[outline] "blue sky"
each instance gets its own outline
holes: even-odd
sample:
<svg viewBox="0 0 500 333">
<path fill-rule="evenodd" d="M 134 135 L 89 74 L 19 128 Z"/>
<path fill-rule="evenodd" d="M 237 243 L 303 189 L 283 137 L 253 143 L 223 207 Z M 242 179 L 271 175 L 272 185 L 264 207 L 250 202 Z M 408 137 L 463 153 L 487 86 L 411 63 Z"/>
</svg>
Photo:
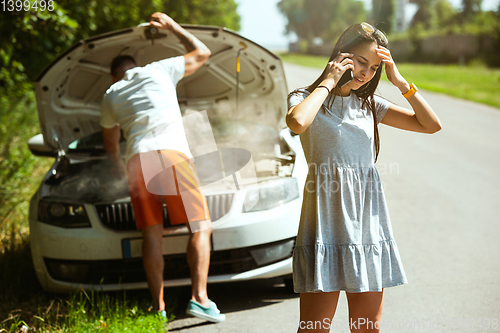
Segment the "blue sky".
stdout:
<svg viewBox="0 0 500 333">
<path fill-rule="evenodd" d="M 286 49 L 290 38 L 284 35 L 287 22 L 286 18 L 278 11 L 277 4 L 280 0 L 234 0 L 239 5 L 237 10 L 241 18 L 241 29 L 239 33 L 248 38 L 272 50 L 281 49 Z M 482 0 L 482 10 L 495 10 L 498 6 L 500 0 Z M 457 8 L 461 8 L 461 0 L 447 0 Z M 413 5 L 408 5 L 408 15 L 417 7 Z M 362 0 L 366 3 L 367 7 L 371 7 L 371 0 Z"/>
</svg>

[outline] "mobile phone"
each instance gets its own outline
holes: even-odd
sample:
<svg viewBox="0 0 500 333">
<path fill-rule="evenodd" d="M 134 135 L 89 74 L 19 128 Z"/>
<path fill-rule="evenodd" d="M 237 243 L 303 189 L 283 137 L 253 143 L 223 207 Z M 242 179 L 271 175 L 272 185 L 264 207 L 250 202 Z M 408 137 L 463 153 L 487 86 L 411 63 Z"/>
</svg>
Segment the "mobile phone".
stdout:
<svg viewBox="0 0 500 333">
<path fill-rule="evenodd" d="M 341 88 L 351 81 L 353 78 L 352 69 L 348 68 L 344 73 L 337 84 L 337 86 L 339 86 Z"/>
</svg>

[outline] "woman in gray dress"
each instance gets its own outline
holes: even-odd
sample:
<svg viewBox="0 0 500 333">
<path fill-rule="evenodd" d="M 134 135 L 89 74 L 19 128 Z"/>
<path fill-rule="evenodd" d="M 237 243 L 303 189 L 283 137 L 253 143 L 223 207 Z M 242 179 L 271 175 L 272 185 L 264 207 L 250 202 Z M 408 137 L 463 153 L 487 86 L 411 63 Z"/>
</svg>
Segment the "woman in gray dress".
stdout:
<svg viewBox="0 0 500 333">
<path fill-rule="evenodd" d="M 379 332 L 384 288 L 400 285 L 407 282 L 393 235 L 385 198 L 375 164 L 379 150 L 378 123 L 410 131 L 425 133 L 435 133 L 441 129 L 440 121 L 430 106 L 418 92 L 414 84 L 409 84 L 400 74 L 389 51 L 387 39 L 383 33 L 365 22 L 349 27 L 337 41 L 327 66 L 319 78 L 308 87 L 291 92 L 288 99 L 289 107 L 286 119 L 288 127 L 295 133 L 299 133 L 304 152 L 309 165 L 309 171 L 304 190 L 304 198 L 298 235 L 293 257 L 294 290 L 300 294 L 300 323 L 298 332 L 329 332 L 341 289 L 345 291 L 348 299 L 351 332 Z M 389 81 L 399 89 L 410 105 L 411 109 L 399 107 L 374 94 L 379 82 L 384 64 Z"/>
</svg>

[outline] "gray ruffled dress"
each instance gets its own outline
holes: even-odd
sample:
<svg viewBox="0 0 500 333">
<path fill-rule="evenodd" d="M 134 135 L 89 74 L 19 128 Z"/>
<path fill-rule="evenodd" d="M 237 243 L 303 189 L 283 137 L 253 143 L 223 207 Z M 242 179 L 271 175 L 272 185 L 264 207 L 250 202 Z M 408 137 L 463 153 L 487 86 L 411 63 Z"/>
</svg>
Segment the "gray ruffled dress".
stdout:
<svg viewBox="0 0 500 333">
<path fill-rule="evenodd" d="M 295 292 L 326 292 L 342 290 L 349 292 L 359 292 L 380 291 L 384 288 L 407 283 L 404 271 L 392 230 L 387 206 L 379 176 L 374 164 L 374 134 L 373 117 L 370 111 L 361 107 L 361 100 L 352 92 L 348 97 L 332 96 L 327 97 L 311 125 L 300 136 L 303 149 L 309 166 L 309 170 L 304 189 L 303 203 L 297 240 L 293 255 L 293 276 Z M 288 108 L 298 104 L 307 97 L 310 93 L 302 88 L 289 94 Z M 389 102 L 379 96 L 374 96 L 377 117 L 377 121 L 381 121 L 389 106 Z"/>
</svg>

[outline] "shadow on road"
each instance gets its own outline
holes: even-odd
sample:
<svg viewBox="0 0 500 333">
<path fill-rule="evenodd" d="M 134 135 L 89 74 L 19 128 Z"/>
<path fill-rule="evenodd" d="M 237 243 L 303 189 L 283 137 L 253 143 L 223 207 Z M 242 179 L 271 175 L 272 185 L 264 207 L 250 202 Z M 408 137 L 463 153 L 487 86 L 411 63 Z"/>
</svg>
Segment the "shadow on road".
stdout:
<svg viewBox="0 0 500 333">
<path fill-rule="evenodd" d="M 298 298 L 299 295 L 288 289 L 281 278 L 275 278 L 273 279 L 255 280 L 227 283 L 212 284 L 208 286 L 209 297 L 215 302 L 222 313 L 227 314 L 235 312 L 250 310 L 255 308 L 264 307 L 281 302 L 288 299 Z M 173 294 L 178 294 L 178 305 L 174 313 L 175 319 L 172 323 L 191 317 L 185 314 L 186 307 L 190 298 L 190 287 L 183 287 L 176 290 L 170 289 Z M 202 322 L 203 323 L 186 321 L 183 325 L 176 325 L 168 331 L 173 332 L 206 325 L 212 325 L 212 323 Z M 169 295 L 169 289 L 165 289 L 165 294 Z"/>
</svg>

